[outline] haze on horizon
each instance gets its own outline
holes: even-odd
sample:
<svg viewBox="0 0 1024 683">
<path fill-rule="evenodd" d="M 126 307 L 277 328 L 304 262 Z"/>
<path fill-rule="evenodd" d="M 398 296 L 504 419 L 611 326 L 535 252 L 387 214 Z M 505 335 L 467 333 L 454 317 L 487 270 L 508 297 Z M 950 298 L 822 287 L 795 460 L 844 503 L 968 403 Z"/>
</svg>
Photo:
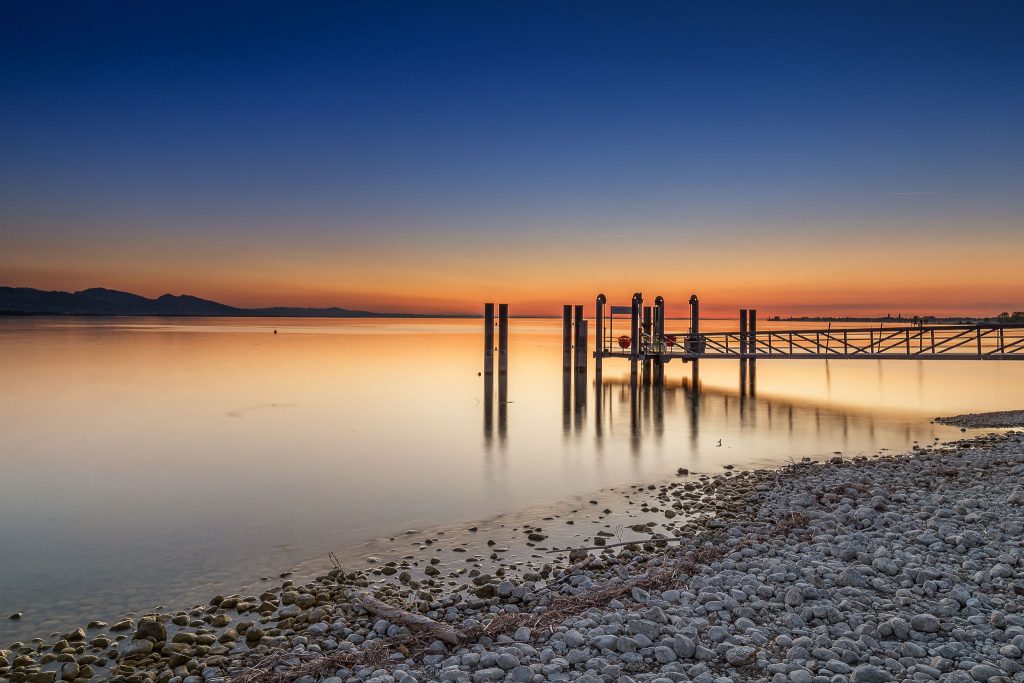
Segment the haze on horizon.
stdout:
<svg viewBox="0 0 1024 683">
<path fill-rule="evenodd" d="M 623 303 L 634 289 L 665 296 L 676 314 L 695 291 L 708 315 L 730 315 L 741 306 L 773 314 L 995 313 L 1024 308 L 1024 126 L 1024 4 L 1013 2 L 677 3 L 673 2 L 385 3 L 9 3 L 0 10 L 0 285 L 72 290 L 100 286 L 144 294 L 187 293 L 238 306 L 329 306 L 399 312 L 477 313 L 482 301 L 508 301 L 516 314 L 556 314 L 561 303 L 590 303 L 598 290 Z"/>
</svg>

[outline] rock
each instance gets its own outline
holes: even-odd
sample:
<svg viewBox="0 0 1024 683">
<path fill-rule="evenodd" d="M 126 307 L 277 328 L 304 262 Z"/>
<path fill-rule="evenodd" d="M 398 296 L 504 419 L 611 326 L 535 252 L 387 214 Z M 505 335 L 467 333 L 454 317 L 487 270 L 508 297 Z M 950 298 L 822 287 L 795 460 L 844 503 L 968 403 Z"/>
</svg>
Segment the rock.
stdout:
<svg viewBox="0 0 1024 683">
<path fill-rule="evenodd" d="M 62 634 L 61 638 L 70 642 L 76 642 L 84 640 L 86 636 L 86 631 L 80 627 L 69 632 Z"/>
<path fill-rule="evenodd" d="M 1024 506 L 1024 488 L 1018 487 L 1014 489 L 1014 490 L 1007 499 L 1007 502 L 1011 504 Z"/>
<path fill-rule="evenodd" d="M 79 677 L 80 667 L 76 662 L 65 662 L 60 667 L 59 675 L 61 680 L 66 681 L 72 681 Z"/>
<path fill-rule="evenodd" d="M 156 643 L 162 643 L 167 641 L 167 630 L 165 626 L 156 619 L 150 618 L 142 618 L 139 622 L 135 633 L 133 637 L 134 640 L 145 639 L 151 640 Z"/>
<path fill-rule="evenodd" d="M 110 631 L 123 631 L 132 628 L 133 624 L 132 620 L 127 618 L 118 621 L 110 627 Z"/>
<path fill-rule="evenodd" d="M 851 567 L 847 567 L 840 572 L 836 579 L 836 585 L 844 587 L 850 587 L 863 588 L 867 586 L 867 581 L 860 573 Z"/>
<path fill-rule="evenodd" d="M 910 624 L 912 629 L 924 633 L 934 633 L 939 631 L 940 627 L 939 619 L 933 615 L 924 613 L 926 614 L 917 614 L 911 617 Z"/>
<path fill-rule="evenodd" d="M 727 662 L 731 665 L 737 667 L 748 665 L 754 662 L 756 657 L 756 652 L 753 647 L 745 646 L 735 646 L 728 649 L 725 656 Z"/>
<path fill-rule="evenodd" d="M 872 562 L 872 568 L 880 572 L 889 576 L 895 576 L 899 573 L 899 569 L 896 563 L 892 559 L 883 557 L 877 557 Z"/>
<path fill-rule="evenodd" d="M 511 670 L 519 666 L 520 662 L 518 658 L 508 653 L 499 654 L 495 662 L 497 666 L 507 671 Z"/>
<path fill-rule="evenodd" d="M 696 645 L 694 641 L 686 635 L 677 633 L 673 639 L 673 648 L 678 658 L 683 659 L 689 659 L 693 658 L 696 651 Z"/>
<path fill-rule="evenodd" d="M 886 670 L 874 665 L 866 664 L 855 667 L 850 678 L 851 683 L 886 683 L 893 680 L 893 676 Z"/>
<path fill-rule="evenodd" d="M 514 633 L 513 638 L 516 642 L 525 643 L 530 641 L 531 637 L 531 628 L 524 626 L 520 626 Z"/>
<path fill-rule="evenodd" d="M 8 619 L 13 620 L 17 620 L 22 618 L 23 614 L 22 612 L 14 612 L 8 616 Z"/>
<path fill-rule="evenodd" d="M 1003 676 L 1003 672 L 999 669 L 993 666 L 985 664 L 978 664 L 971 668 L 970 673 L 971 677 L 976 681 L 985 682 L 995 678 L 999 678 Z"/>
<path fill-rule="evenodd" d="M 152 652 L 154 648 L 154 642 L 147 639 L 140 639 L 130 643 L 123 653 L 123 658 L 133 658 L 145 656 Z"/>
<path fill-rule="evenodd" d="M 673 649 L 665 646 L 659 646 L 654 649 L 654 654 L 655 660 L 661 664 L 667 664 L 677 660 L 677 656 Z"/>
</svg>

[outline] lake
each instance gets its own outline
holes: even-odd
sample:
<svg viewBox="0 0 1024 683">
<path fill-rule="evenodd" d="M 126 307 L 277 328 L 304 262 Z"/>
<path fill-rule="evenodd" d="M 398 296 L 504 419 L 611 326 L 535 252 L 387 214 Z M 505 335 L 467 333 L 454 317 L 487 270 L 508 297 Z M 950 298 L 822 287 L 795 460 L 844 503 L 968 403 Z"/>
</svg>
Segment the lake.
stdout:
<svg viewBox="0 0 1024 683">
<path fill-rule="evenodd" d="M 178 608 L 288 572 L 317 572 L 332 550 L 346 563 L 364 562 L 367 554 L 398 551 L 387 542 L 407 530 L 454 528 L 539 506 L 553 506 L 624 484 L 663 481 L 684 467 L 694 473 L 721 473 L 724 465 L 767 467 L 806 457 L 870 455 L 961 436 L 959 430 L 928 422 L 937 415 L 1020 408 L 1024 363 L 970 362 L 770 360 L 758 362 L 756 396 L 741 396 L 736 361 L 702 361 L 698 392 L 687 364 L 669 363 L 665 387 L 630 387 L 626 362 L 606 359 L 600 387 L 591 368 L 578 396 L 562 384 L 560 319 L 512 319 L 505 402 L 480 374 L 483 358 L 481 320 L 397 319 L 139 319 L 9 318 L 0 323 L 0 615 L 24 611 L 21 621 L 0 620 L 0 643 L 165 605 Z M 705 331 L 731 329 L 732 321 L 701 321 Z"/>
</svg>

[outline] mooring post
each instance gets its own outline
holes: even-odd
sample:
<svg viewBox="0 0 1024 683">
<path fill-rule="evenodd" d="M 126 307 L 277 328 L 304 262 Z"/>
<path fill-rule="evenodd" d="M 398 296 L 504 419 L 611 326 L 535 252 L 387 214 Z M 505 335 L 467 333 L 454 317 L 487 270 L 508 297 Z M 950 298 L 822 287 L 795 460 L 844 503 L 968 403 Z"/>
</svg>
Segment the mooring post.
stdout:
<svg viewBox="0 0 1024 683">
<path fill-rule="evenodd" d="M 604 331 L 604 308 L 606 301 L 606 296 L 602 293 L 597 296 L 595 310 L 595 350 L 594 354 L 595 362 L 595 373 L 599 383 L 602 372 L 605 334 Z"/>
<path fill-rule="evenodd" d="M 695 353 L 700 353 L 699 334 L 699 298 L 694 294 L 689 298 L 690 312 L 690 337 L 694 346 L 692 349 L 688 349 Z"/>
<path fill-rule="evenodd" d="M 587 348 L 586 339 L 586 323 L 583 316 L 583 305 L 575 305 L 574 310 L 575 344 L 574 363 L 575 368 L 578 372 L 581 368 L 586 369 L 586 352 Z"/>
<path fill-rule="evenodd" d="M 749 347 L 749 353 L 754 356 L 757 352 L 756 347 L 756 309 L 750 309 L 748 312 L 748 331 L 750 336 Z"/>
<path fill-rule="evenodd" d="M 568 372 L 571 368 L 572 327 L 572 306 L 567 304 L 563 306 L 563 371 Z"/>
<path fill-rule="evenodd" d="M 655 303 L 653 311 L 653 342 L 656 355 L 654 361 L 654 379 L 656 383 L 661 384 L 664 379 L 664 361 L 661 355 L 667 351 L 664 343 L 665 331 L 665 311 L 664 298 L 658 295 L 655 299 Z"/>
<path fill-rule="evenodd" d="M 740 353 L 741 357 L 745 359 L 747 352 L 747 344 L 748 340 L 747 325 L 748 318 L 746 309 L 740 309 L 739 330 Z"/>
<path fill-rule="evenodd" d="M 696 294 L 692 294 L 688 302 L 690 306 L 690 330 L 689 337 L 691 346 L 685 349 L 699 356 L 702 350 L 699 333 L 699 300 Z M 696 357 L 692 362 L 692 382 L 696 391 L 699 378 L 699 361 Z"/>
<path fill-rule="evenodd" d="M 637 375 L 637 363 L 639 358 L 640 348 L 640 319 L 642 304 L 642 294 L 638 292 L 633 295 L 631 306 L 631 322 L 630 335 L 631 341 L 630 345 L 631 381 L 634 383 Z"/>
<path fill-rule="evenodd" d="M 508 325 L 509 321 L 508 314 L 508 304 L 499 304 L 499 332 L 498 359 L 499 373 L 503 374 L 507 372 L 508 362 Z"/>
<path fill-rule="evenodd" d="M 652 307 L 648 306 L 643 306 L 643 331 L 641 338 L 647 340 L 645 347 L 645 357 L 643 363 L 643 378 L 645 383 L 649 383 L 651 379 L 652 366 L 651 353 L 654 348 L 652 337 Z"/>
<path fill-rule="evenodd" d="M 484 374 L 490 374 L 493 372 L 494 338 L 494 303 L 484 303 Z"/>
</svg>

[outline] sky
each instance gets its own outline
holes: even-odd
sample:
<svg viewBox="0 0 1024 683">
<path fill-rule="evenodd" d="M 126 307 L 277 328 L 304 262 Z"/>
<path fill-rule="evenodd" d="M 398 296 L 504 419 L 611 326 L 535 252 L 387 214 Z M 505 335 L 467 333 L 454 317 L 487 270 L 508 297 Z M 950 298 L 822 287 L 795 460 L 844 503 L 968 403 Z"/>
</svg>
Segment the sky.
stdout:
<svg viewBox="0 0 1024 683">
<path fill-rule="evenodd" d="M 995 313 L 1024 306 L 1024 2 L 557 2 L 96 2 L 0 4 L 0 285 L 66 290 L 102 286 L 150 295 L 187 293 L 241 306 L 331 306 L 400 312 L 477 313 L 485 301 L 509 302 L 513 314 L 557 314 L 564 303 L 591 303 L 598 292 L 623 305 L 634 291 L 664 296 L 673 314 L 696 292 L 707 315 L 729 315 L 748 306 L 770 315 Z"/>
</svg>

